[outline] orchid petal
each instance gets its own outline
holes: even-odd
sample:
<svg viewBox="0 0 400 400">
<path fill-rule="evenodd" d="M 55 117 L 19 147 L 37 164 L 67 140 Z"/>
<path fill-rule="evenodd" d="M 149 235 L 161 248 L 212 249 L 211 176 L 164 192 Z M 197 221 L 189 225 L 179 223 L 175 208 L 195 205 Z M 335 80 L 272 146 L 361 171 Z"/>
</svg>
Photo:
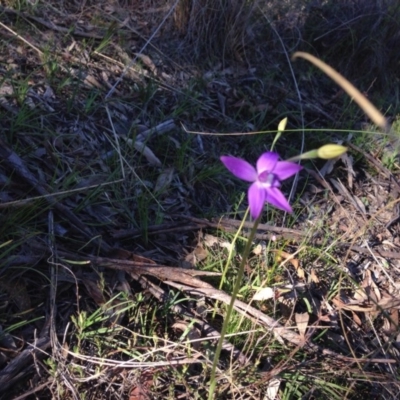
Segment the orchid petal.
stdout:
<svg viewBox="0 0 400 400">
<path fill-rule="evenodd" d="M 226 156 L 221 156 L 220 159 L 225 166 L 232 174 L 241 179 L 249 182 L 253 182 L 257 180 L 257 172 L 253 166 L 246 161 L 242 159 L 234 157 Z"/>
<path fill-rule="evenodd" d="M 257 171 L 259 175 L 262 171 L 267 171 L 272 172 L 276 166 L 277 163 L 279 158 L 278 154 L 273 152 L 266 152 L 261 155 L 257 161 Z"/>
<path fill-rule="evenodd" d="M 267 188 L 269 189 L 265 189 L 266 195 L 264 200 L 277 208 L 286 211 L 290 213 L 292 212 L 292 209 L 287 200 L 280 190 L 277 188 Z"/>
<path fill-rule="evenodd" d="M 265 202 L 265 198 L 266 194 L 265 189 L 260 186 L 257 182 L 255 182 L 249 187 L 248 192 L 248 202 L 249 200 L 250 213 L 253 219 L 255 219 L 259 217 L 262 211 Z"/>
<path fill-rule="evenodd" d="M 273 172 L 280 181 L 286 179 L 300 171 L 302 168 L 301 166 L 295 163 L 284 161 L 280 161 L 282 162 L 277 162 L 277 163 L 273 171 Z"/>
</svg>

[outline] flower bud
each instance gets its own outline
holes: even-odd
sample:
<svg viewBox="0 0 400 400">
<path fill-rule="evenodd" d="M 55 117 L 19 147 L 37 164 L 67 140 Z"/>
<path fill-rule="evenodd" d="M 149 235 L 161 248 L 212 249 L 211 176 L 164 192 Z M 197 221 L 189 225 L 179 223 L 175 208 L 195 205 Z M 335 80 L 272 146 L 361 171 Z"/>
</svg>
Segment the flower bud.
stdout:
<svg viewBox="0 0 400 400">
<path fill-rule="evenodd" d="M 317 150 L 317 154 L 319 158 L 326 159 L 330 159 L 335 158 L 342 155 L 343 154 L 347 151 L 347 148 L 343 146 L 334 144 L 328 144 L 321 147 Z"/>
<path fill-rule="evenodd" d="M 287 123 L 288 119 L 287 117 L 280 121 L 280 122 L 278 126 L 278 132 L 283 132 L 285 130 Z"/>
</svg>

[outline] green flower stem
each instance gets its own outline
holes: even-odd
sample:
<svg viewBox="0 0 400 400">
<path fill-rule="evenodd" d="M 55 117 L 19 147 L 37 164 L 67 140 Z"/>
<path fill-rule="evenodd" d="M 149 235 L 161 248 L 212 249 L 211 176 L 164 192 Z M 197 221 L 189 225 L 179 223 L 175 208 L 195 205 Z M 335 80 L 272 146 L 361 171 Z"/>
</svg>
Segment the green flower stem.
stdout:
<svg viewBox="0 0 400 400">
<path fill-rule="evenodd" d="M 230 318 L 236 298 L 241 286 L 244 274 L 246 262 L 250 253 L 254 237 L 256 233 L 258 224 L 259 224 L 261 218 L 261 214 L 255 221 L 252 229 L 249 236 L 244 250 L 242 255 L 242 259 L 239 268 L 230 302 L 227 311 L 223 324 L 220 337 L 218 343 L 215 353 L 213 363 L 211 374 L 208 400 L 213 400 L 216 384 L 216 372 L 217 366 L 220 356 L 223 344 Z M 247 209 L 244 219 L 246 218 L 248 211 Z"/>
<path fill-rule="evenodd" d="M 237 241 L 239 237 L 245 223 L 248 215 L 249 213 L 249 208 L 247 208 L 246 212 L 245 212 L 241 223 L 239 227 L 236 232 L 229 250 L 228 258 L 226 262 L 226 264 L 221 277 L 221 280 L 219 288 L 221 290 L 225 281 L 225 278 L 233 257 L 234 255 L 234 245 Z"/>
</svg>

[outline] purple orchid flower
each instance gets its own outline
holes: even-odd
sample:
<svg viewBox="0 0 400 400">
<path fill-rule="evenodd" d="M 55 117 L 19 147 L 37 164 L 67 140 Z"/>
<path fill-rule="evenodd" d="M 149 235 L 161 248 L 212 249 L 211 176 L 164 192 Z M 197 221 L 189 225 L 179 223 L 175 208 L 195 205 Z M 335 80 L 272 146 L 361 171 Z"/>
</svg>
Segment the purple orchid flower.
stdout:
<svg viewBox="0 0 400 400">
<path fill-rule="evenodd" d="M 267 152 L 262 154 L 258 160 L 255 168 L 245 160 L 239 158 L 227 156 L 222 156 L 220 159 L 227 169 L 237 177 L 241 179 L 252 183 L 248 190 L 248 198 L 251 216 L 255 219 L 259 217 L 262 211 L 265 202 L 272 204 L 275 207 L 288 212 L 292 212 L 292 209 L 284 195 L 280 190 L 281 181 L 290 177 L 300 171 L 303 168 L 298 164 L 286 161 L 278 161 L 279 157 L 277 153 L 273 152 Z"/>
</svg>

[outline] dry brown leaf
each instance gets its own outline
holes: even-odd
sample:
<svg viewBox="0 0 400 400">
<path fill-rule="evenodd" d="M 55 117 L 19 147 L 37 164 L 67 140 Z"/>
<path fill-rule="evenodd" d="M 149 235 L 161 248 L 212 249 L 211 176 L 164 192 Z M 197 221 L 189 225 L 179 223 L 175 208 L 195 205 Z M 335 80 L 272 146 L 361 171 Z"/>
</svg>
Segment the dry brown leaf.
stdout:
<svg viewBox="0 0 400 400">
<path fill-rule="evenodd" d="M 348 174 L 347 175 L 347 179 L 349 188 L 352 189 L 353 189 L 353 177 L 355 177 L 355 173 L 353 167 L 353 157 L 351 156 L 346 152 L 341 156 L 341 160 L 343 161 L 346 166 Z"/>
<path fill-rule="evenodd" d="M 86 277 L 81 277 L 81 280 L 85 287 L 90 297 L 94 300 L 97 305 L 103 305 L 106 301 L 104 297 L 103 292 L 100 288 L 100 283 Z"/>
<path fill-rule="evenodd" d="M 272 109 L 272 106 L 270 104 L 266 103 L 264 104 L 259 104 L 252 107 L 251 108 L 252 111 L 257 112 L 268 111 Z"/>
<path fill-rule="evenodd" d="M 367 214 L 365 206 L 358 197 L 352 195 L 340 180 L 331 178 L 330 181 L 343 197 L 347 198 L 348 201 L 353 205 L 355 209 L 359 211 L 363 214 Z"/>
<path fill-rule="evenodd" d="M 358 304 L 361 304 L 365 302 L 368 298 L 367 294 L 366 293 L 364 288 L 363 287 L 359 287 L 355 290 L 353 298 L 354 297 L 355 301 L 356 300 Z"/>
<path fill-rule="evenodd" d="M 355 304 L 372 303 L 374 304 L 379 303 L 382 297 L 379 289 L 372 277 L 370 270 L 366 270 L 365 275 L 360 287 L 356 289 L 353 297 L 356 301 L 356 303 L 353 301 L 350 303 Z"/>
<path fill-rule="evenodd" d="M 267 390 L 266 397 L 262 400 L 274 400 L 276 399 L 278 394 L 281 381 L 282 380 L 276 379 L 278 378 L 274 378 L 269 381 Z"/>
<path fill-rule="evenodd" d="M 193 348 L 197 350 L 199 350 L 201 344 L 202 343 L 196 339 L 201 339 L 201 335 L 200 332 L 196 327 L 192 326 L 191 327 L 189 323 L 182 321 L 176 321 L 172 326 L 172 328 L 180 330 L 184 333 L 187 332 L 186 338 L 190 341 Z"/>
<path fill-rule="evenodd" d="M 399 330 L 399 313 L 397 309 L 392 309 L 390 312 L 390 331 L 393 333 Z"/>
<path fill-rule="evenodd" d="M 310 317 L 308 313 L 307 312 L 305 313 L 295 313 L 295 321 L 300 335 L 303 341 L 304 339 L 305 341 L 305 335 L 308 325 L 309 319 Z"/>
<path fill-rule="evenodd" d="M 137 141 L 133 144 L 133 145 L 135 149 L 143 155 L 151 165 L 157 166 L 161 166 L 162 164 L 161 162 L 150 149 L 150 148 L 146 146 L 143 142 Z"/>
<path fill-rule="evenodd" d="M 183 321 L 179 321 L 175 322 L 172 326 L 173 329 L 178 329 L 184 332 L 187 328 L 188 327 L 188 323 Z"/>
<path fill-rule="evenodd" d="M 158 177 L 155 185 L 154 192 L 158 193 L 161 192 L 166 192 L 169 188 L 173 178 L 175 169 L 171 167 L 172 168 L 167 168 L 164 170 L 162 172 Z"/>
<path fill-rule="evenodd" d="M 354 321 L 357 325 L 361 327 L 362 326 L 362 322 L 358 315 L 353 311 L 350 312 L 352 312 L 352 316 Z"/>
<path fill-rule="evenodd" d="M 334 298 L 333 297 L 332 301 L 337 308 L 351 311 L 369 313 L 374 312 L 376 311 L 376 307 L 375 305 L 371 306 L 364 306 L 364 307 L 354 303 L 349 302 L 347 303 L 343 302 L 338 296 Z"/>
<path fill-rule="evenodd" d="M 338 160 L 337 159 L 333 159 L 331 160 L 327 160 L 323 166 L 320 170 L 319 173 L 322 178 L 329 174 L 333 171 L 335 165 Z"/>
<path fill-rule="evenodd" d="M 253 296 L 253 300 L 259 301 L 275 298 L 275 292 L 274 288 L 270 287 L 266 287 L 261 289 Z"/>
<path fill-rule="evenodd" d="M 225 248 L 230 252 L 235 250 L 235 246 L 234 243 L 232 243 L 227 240 L 224 240 L 220 242 L 220 246 L 223 248 Z"/>
<path fill-rule="evenodd" d="M 286 252 L 281 250 L 276 250 L 277 254 L 276 257 L 277 261 L 281 261 L 282 259 L 282 258 L 289 261 L 295 268 L 295 269 L 299 268 L 299 263 L 298 259 L 295 259 L 294 256 L 289 253 Z"/>
<path fill-rule="evenodd" d="M 383 309 L 389 309 L 394 308 L 399 309 L 400 307 L 400 297 L 398 296 L 393 296 L 386 292 L 384 292 L 383 291 L 381 300 L 378 303 L 378 308 Z"/>
<path fill-rule="evenodd" d="M 239 100 L 232 105 L 232 107 L 239 108 L 246 106 L 244 105 L 249 105 L 249 104 L 245 99 L 241 99 Z"/>
<path fill-rule="evenodd" d="M 210 234 L 205 234 L 204 237 L 204 244 L 206 247 L 210 247 L 214 246 L 214 245 L 219 243 L 219 241 L 218 237 L 215 236 Z"/>
<path fill-rule="evenodd" d="M 295 256 L 291 254 L 281 250 L 276 250 L 277 254 L 276 257 L 277 261 L 281 261 L 283 259 L 282 258 L 290 262 L 296 270 L 297 274 L 300 279 L 305 279 L 305 273 L 304 269 L 301 268 L 299 264 L 299 260 L 296 258 L 294 258 Z"/>
<path fill-rule="evenodd" d="M 149 372 L 151 371 L 146 371 L 140 375 L 140 384 L 132 388 L 129 394 L 129 400 L 147 400 L 151 397 L 147 394 L 150 394 L 151 387 L 153 382 L 153 378 L 151 373 Z"/>
<path fill-rule="evenodd" d="M 66 341 L 62 344 L 61 353 L 62 357 L 66 360 L 69 354 L 69 346 L 67 342 Z"/>
<path fill-rule="evenodd" d="M 297 270 L 297 274 L 299 278 L 304 280 L 305 278 L 305 272 L 300 266 Z"/>
<path fill-rule="evenodd" d="M 201 244 L 198 244 L 192 252 L 185 256 L 185 262 L 190 264 L 191 265 L 187 267 L 192 267 L 196 266 L 197 263 L 202 261 L 207 258 L 208 254 L 207 250 L 203 248 Z"/>
<path fill-rule="evenodd" d="M 1 325 L 0 326 L 0 347 L 2 347 L 4 351 L 4 349 L 17 351 L 18 349 L 13 337 L 7 332 L 3 331 L 3 329 Z"/>
<path fill-rule="evenodd" d="M 311 271 L 310 278 L 313 283 L 319 283 L 319 279 L 316 274 L 315 270 L 312 267 Z"/>
<path fill-rule="evenodd" d="M 113 249 L 112 253 L 110 253 L 110 257 L 121 260 L 127 260 L 137 262 L 137 263 L 152 264 L 156 265 L 156 262 L 151 259 L 133 253 L 125 249 L 117 248 L 118 249 Z"/>
<path fill-rule="evenodd" d="M 261 253 L 264 251 L 264 247 L 260 244 L 256 244 L 258 245 L 253 249 L 252 253 L 258 256 L 262 254 Z"/>
<path fill-rule="evenodd" d="M 8 299 L 16 305 L 20 311 L 24 311 L 29 309 L 32 307 L 31 302 L 31 298 L 28 291 L 25 283 L 23 280 L 13 281 L 12 285 L 6 284 L 4 283 L 3 278 L 0 282 L 0 289 L 8 294 Z"/>
<path fill-rule="evenodd" d="M 371 272 L 368 268 L 365 272 L 365 276 L 363 282 L 362 281 L 362 286 L 365 290 L 365 292 L 369 299 L 374 303 L 376 303 L 380 301 L 382 297 L 379 289 L 372 277 Z"/>
<path fill-rule="evenodd" d="M 141 59 L 141 60 L 145 66 L 147 66 L 153 74 L 157 75 L 157 69 L 155 65 L 149 56 L 139 53 L 134 53 L 137 58 Z"/>
<path fill-rule="evenodd" d="M 392 333 L 390 331 L 391 325 L 389 319 L 384 317 L 382 323 L 381 328 L 384 333 L 388 334 Z"/>
</svg>

